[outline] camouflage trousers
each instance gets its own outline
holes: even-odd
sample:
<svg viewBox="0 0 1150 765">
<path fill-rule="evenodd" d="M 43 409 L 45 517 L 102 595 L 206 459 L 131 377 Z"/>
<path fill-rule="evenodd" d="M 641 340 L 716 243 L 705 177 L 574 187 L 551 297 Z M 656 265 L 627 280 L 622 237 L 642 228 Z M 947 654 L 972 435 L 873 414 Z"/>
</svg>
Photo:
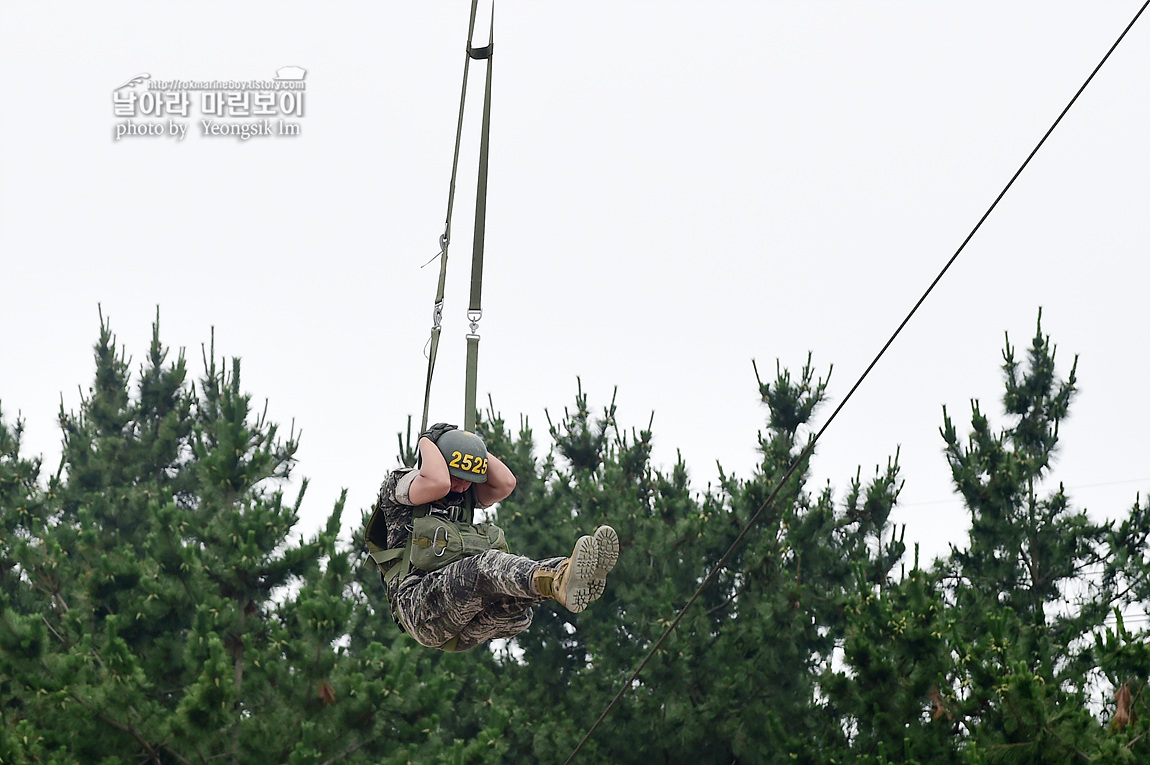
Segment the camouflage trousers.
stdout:
<svg viewBox="0 0 1150 765">
<path fill-rule="evenodd" d="M 538 561 L 496 550 L 489 550 L 480 554 L 460 560 L 419 579 L 412 578 L 403 583 L 396 594 L 393 606 L 395 615 L 407 632 L 421 645 L 438 648 L 457 635 L 456 651 L 468 650 L 488 640 L 513 637 L 529 627 L 532 621 L 532 608 L 548 598 L 536 594 L 532 576 L 540 570 L 557 568 L 565 559 L 561 557 Z"/>
</svg>

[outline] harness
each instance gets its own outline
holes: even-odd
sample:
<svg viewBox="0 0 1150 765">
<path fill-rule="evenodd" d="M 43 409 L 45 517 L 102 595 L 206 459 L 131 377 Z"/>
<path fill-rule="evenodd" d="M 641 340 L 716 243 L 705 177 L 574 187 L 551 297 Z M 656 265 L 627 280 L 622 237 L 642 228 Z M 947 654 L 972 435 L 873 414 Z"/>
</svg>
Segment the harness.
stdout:
<svg viewBox="0 0 1150 765">
<path fill-rule="evenodd" d="M 388 599 L 392 602 L 399 584 L 408 576 L 413 566 L 424 571 L 433 571 L 463 557 L 457 553 L 448 555 L 450 529 L 459 530 L 459 524 L 471 525 L 474 517 L 474 492 L 470 488 L 463 496 L 463 501 L 458 505 L 442 507 L 430 502 L 412 508 L 412 523 L 408 528 L 410 533 L 407 544 L 401 548 L 382 549 L 372 542 L 368 542 L 369 553 L 378 566 L 388 590 Z M 416 559 L 413 564 L 413 551 Z"/>
<path fill-rule="evenodd" d="M 493 549 L 507 552 L 508 548 L 502 528 L 488 523 L 474 523 L 475 494 L 472 487 L 464 493 L 460 504 L 445 507 L 430 502 L 413 507 L 408 543 L 402 547 L 383 549 L 369 539 L 367 545 L 371 557 L 377 565 L 386 588 L 393 618 L 401 630 L 407 632 L 396 613 L 395 599 L 400 586 L 414 568 L 426 572 L 436 571 L 456 561 Z M 458 635 L 440 646 L 440 650 L 453 651 L 458 641 Z M 369 530 L 377 521 L 382 509 L 378 506 L 368 525 Z"/>
</svg>

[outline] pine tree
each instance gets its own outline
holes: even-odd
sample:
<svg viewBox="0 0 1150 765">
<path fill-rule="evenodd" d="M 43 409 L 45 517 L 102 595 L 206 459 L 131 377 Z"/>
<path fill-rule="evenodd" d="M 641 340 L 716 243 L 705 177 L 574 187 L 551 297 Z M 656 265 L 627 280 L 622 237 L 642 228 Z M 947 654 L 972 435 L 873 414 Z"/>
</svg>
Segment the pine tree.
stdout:
<svg viewBox="0 0 1150 765">
<path fill-rule="evenodd" d="M 972 405 L 972 431 L 964 446 L 946 410 L 942 432 L 956 487 L 971 512 L 972 522 L 968 547 L 952 550 L 951 560 L 940 564 L 940 573 L 947 578 L 951 611 L 949 636 L 957 662 L 941 694 L 956 720 L 956 731 L 970 738 L 970 762 L 1037 763 L 1079 762 L 1096 748 L 1100 727 L 1087 708 L 1096 674 L 1094 640 L 1111 609 L 1120 602 L 1116 550 L 1146 545 L 1145 517 L 1135 524 L 1094 523 L 1083 510 L 1075 510 L 1062 486 L 1045 491 L 1057 450 L 1060 423 L 1066 418 L 1076 387 L 1076 360 L 1065 380 L 1056 378 L 1054 346 L 1041 330 L 1041 315 L 1024 365 L 1018 361 L 1008 339 L 1003 353 L 1005 385 L 1003 405 L 1010 424 L 996 433 L 976 400 Z"/>
<path fill-rule="evenodd" d="M 917 553 L 911 570 L 895 578 L 888 570 L 881 586 L 862 575 L 857 575 L 857 589 L 845 606 L 846 627 L 842 640 L 842 663 L 824 676 L 823 687 L 839 717 L 839 723 L 848 734 L 849 744 L 837 761 L 877 765 L 892 763 L 934 764 L 965 762 L 952 728 L 953 715 L 938 691 L 951 665 L 951 648 L 946 639 L 945 610 L 938 578 L 918 565 Z"/>
<path fill-rule="evenodd" d="M 512 761 L 563 760 L 740 532 L 806 446 L 798 434 L 812 417 L 827 388 L 808 362 L 796 380 L 783 370 L 759 390 L 769 415 L 768 430 L 760 439 L 763 460 L 749 481 L 722 474 L 720 486 L 699 494 L 691 489 L 686 465 L 680 460 L 666 474 L 651 465 L 651 428 L 627 433 L 617 427 L 614 401 L 595 418 L 580 387 L 574 406 L 549 428 L 555 447 L 537 466 L 532 457 L 529 428 L 512 438 L 499 417 L 487 422 L 488 445 L 522 476 L 536 474 L 498 507 L 498 519 L 516 548 L 537 558 L 556 554 L 556 547 L 606 521 L 619 531 L 623 552 L 603 599 L 578 616 L 546 604 L 538 610 L 534 623 L 502 657 L 501 678 L 511 700 L 507 730 Z M 829 489 L 812 495 L 803 489 L 809 470 L 802 464 L 714 581 L 700 597 L 583 751 L 587 761 L 629 763 L 832 762 L 843 744 L 831 708 L 820 701 L 819 679 L 829 666 L 855 570 L 872 564 L 862 518 L 836 509 Z M 867 491 L 893 493 L 891 476 L 883 476 Z M 901 551 L 884 548 L 882 563 L 888 567 Z"/>
<path fill-rule="evenodd" d="M 519 479 L 517 490 L 491 512 L 516 552 L 538 559 L 567 554 L 578 536 L 608 522 L 621 534 L 622 554 L 602 599 L 578 615 L 544 602 L 531 628 L 516 638 L 453 655 L 422 648 L 395 627 L 378 573 L 362 553 L 365 508 L 350 545 L 340 542 L 343 496 L 321 529 L 304 539 L 295 532 L 308 482 L 289 500 L 299 436 L 283 434 L 242 388 L 238 358 L 225 363 L 205 348 L 203 376 L 191 384 L 182 353 L 170 362 L 157 326 L 137 375 L 101 316 L 94 380 L 76 413 L 61 411 L 62 467 L 42 484 L 40 461 L 20 454 L 22 423 L 0 423 L 0 765 L 12 763 L 488 763 L 563 761 L 742 530 L 747 535 L 583 749 L 580 761 L 623 763 L 1139 763 L 1150 758 L 1150 659 L 1145 632 L 1128 628 L 1122 610 L 1150 608 L 1150 504 L 1139 500 L 1116 522 L 1095 523 L 1051 480 L 1059 433 L 1075 394 L 1076 366 L 1060 381 L 1041 323 L 1023 362 L 1007 340 L 1004 362 L 1006 426 L 996 431 L 975 401 L 970 434 L 963 441 L 945 409 L 942 433 L 956 488 L 972 513 L 970 542 L 928 569 L 906 561 L 902 532 L 889 523 L 903 482 L 897 453 L 866 482 L 857 472 L 843 497 L 809 486 L 809 457 L 799 460 L 828 384 L 808 362 L 796 376 L 781 368 L 758 388 L 766 413 L 758 467 L 745 479 L 721 471 L 718 484 L 698 491 L 682 459 L 664 470 L 652 464 L 653 428 L 621 428 L 614 400 L 596 413 L 579 385 L 573 406 L 547 424 L 551 447 L 542 455 L 526 419 L 514 431 L 490 405 L 477 428 Z M 412 465 L 415 455 L 409 425 L 398 461 Z"/>
<path fill-rule="evenodd" d="M 1107 691 L 1103 707 L 1103 719 L 1107 724 L 1097 746 L 1097 762 L 1130 764 L 1150 761 L 1150 631 L 1132 629 L 1126 625 L 1122 615 L 1122 608 L 1132 606 L 1135 613 L 1150 614 L 1150 502 L 1143 502 L 1140 495 L 1135 500 L 1127 516 L 1113 531 L 1108 541 L 1112 556 L 1105 575 L 1119 593 L 1115 610 L 1116 624 L 1094 633 L 1094 658 L 1103 680 L 1099 684 Z"/>
<path fill-rule="evenodd" d="M 3 625 L 23 622 L 21 616 L 33 611 L 38 595 L 28 587 L 24 566 L 19 562 L 33 559 L 32 550 L 44 522 L 43 494 L 38 484 L 40 461 L 21 455 L 23 424 L 19 418 L 9 427 L 0 406 L 0 654 L 15 658 L 35 649 L 39 636 L 34 630 L 9 631 Z M 17 684 L 9 667 L 12 661 L 0 661 L 0 763 L 21 762 L 45 758 L 47 753 L 34 725 L 27 717 L 25 700 L 16 694 Z"/>
<path fill-rule="evenodd" d="M 20 453 L 24 424 L 19 418 L 11 427 L 5 421 L 3 409 L 0 405 L 0 507 L 7 509 L 0 517 L 0 538 L 4 539 L 5 551 L 26 543 L 33 535 L 42 511 L 43 497 L 38 484 L 41 463 L 40 459 L 30 459 Z M 0 557 L 0 595 L 4 604 L 23 605 L 12 602 L 27 594 L 20 581 L 21 572 L 10 553 Z"/>
<path fill-rule="evenodd" d="M 102 317 L 94 380 L 77 413 L 60 413 L 64 439 L 61 469 L 43 492 L 36 484 L 37 463 L 19 458 L 19 429 L 0 428 L 0 514 L 4 524 L 0 633 L 0 704 L 3 716 L 0 756 L 4 762 L 163 763 L 240 762 L 408 762 L 425 746 L 454 756 L 465 749 L 434 718 L 448 715 L 457 680 L 419 675 L 425 659 L 409 649 L 349 637 L 357 601 L 352 566 L 359 553 L 337 543 L 344 498 L 337 502 L 325 527 L 306 540 L 293 538 L 307 482 L 292 503 L 283 494 L 299 441 L 293 432 L 284 439 L 265 413 L 256 415 L 241 385 L 239 360 L 218 366 L 213 346 L 198 385 L 188 385 L 183 355 L 170 364 L 155 324 L 151 348 L 133 387 L 128 360 Z"/>
</svg>

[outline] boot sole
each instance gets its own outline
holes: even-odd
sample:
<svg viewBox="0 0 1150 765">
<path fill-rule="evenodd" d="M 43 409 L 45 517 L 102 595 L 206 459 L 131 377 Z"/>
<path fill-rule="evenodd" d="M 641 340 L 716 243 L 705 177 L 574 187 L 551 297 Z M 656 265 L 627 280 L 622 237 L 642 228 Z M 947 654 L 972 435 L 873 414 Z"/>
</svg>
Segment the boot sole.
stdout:
<svg viewBox="0 0 1150 765">
<path fill-rule="evenodd" d="M 605 590 L 607 574 L 613 569 L 617 562 L 620 549 L 618 535 L 612 527 L 604 525 L 597 528 L 594 533 L 593 538 L 596 544 L 597 558 L 596 566 L 589 583 L 590 601 L 598 599 Z"/>
<path fill-rule="evenodd" d="M 592 536 L 583 536 L 577 542 L 568 564 L 567 579 L 564 597 L 561 602 L 570 612 L 577 613 L 583 611 L 592 600 L 590 585 L 595 572 L 598 560 L 597 546 Z"/>
</svg>

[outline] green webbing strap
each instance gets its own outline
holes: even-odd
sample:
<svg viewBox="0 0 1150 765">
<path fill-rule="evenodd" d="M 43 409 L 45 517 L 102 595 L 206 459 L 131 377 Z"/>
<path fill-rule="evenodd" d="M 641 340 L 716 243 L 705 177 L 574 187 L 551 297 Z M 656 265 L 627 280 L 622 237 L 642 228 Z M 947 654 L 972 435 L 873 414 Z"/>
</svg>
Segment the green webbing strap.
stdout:
<svg viewBox="0 0 1150 765">
<path fill-rule="evenodd" d="M 392 605 L 392 582 L 398 587 L 411 571 L 411 552 L 414 534 L 403 548 L 397 548 L 369 550 L 369 555 L 376 563 L 384 579 L 387 589 L 389 605 Z M 474 522 L 475 495 L 474 488 L 470 488 L 464 496 L 465 515 L 462 521 L 469 524 Z M 460 636 L 456 635 L 437 648 L 446 652 L 456 652 Z M 431 506 L 430 503 L 413 507 L 413 519 L 427 514 Z M 393 618 L 399 623 L 393 605 Z"/>
<path fill-rule="evenodd" d="M 429 343 L 428 364 L 425 388 L 425 396 L 420 434 L 427 430 L 428 424 L 431 386 L 441 328 L 440 325 L 442 313 L 442 297 L 436 301 L 433 317 L 433 323 Z M 442 253 L 442 260 L 441 273 L 445 270 L 446 260 L 446 252 L 445 249 Z M 442 291 L 442 277 L 441 279 L 441 293 Z"/>
<path fill-rule="evenodd" d="M 394 578 L 401 582 L 409 573 L 411 566 L 410 560 L 414 534 L 411 534 L 404 548 L 370 549 L 375 545 L 369 545 L 369 555 L 376 563 L 390 587 L 390 580 Z M 464 493 L 461 506 L 462 512 L 459 522 L 471 525 L 475 523 L 474 512 L 477 502 L 473 485 Z M 426 516 L 432 507 L 429 502 L 412 508 L 412 520 Z"/>
<path fill-rule="evenodd" d="M 474 511 L 477 504 L 477 499 L 474 484 L 464 493 L 462 508 L 463 510 L 462 522 L 469 524 L 475 524 L 475 515 Z"/>
<path fill-rule="evenodd" d="M 433 313 L 433 323 L 429 342 L 428 363 L 421 431 L 426 431 L 428 424 L 431 386 L 441 328 L 442 313 L 445 291 L 446 266 L 451 232 L 451 223 L 464 116 L 468 77 L 478 0 L 473 0 L 471 11 L 459 110 L 457 122 L 457 127 L 444 233 L 440 236 L 439 245 L 440 270 L 437 290 Z"/>
<path fill-rule="evenodd" d="M 382 573 L 386 576 L 389 572 L 385 570 L 393 567 L 388 564 L 392 561 L 402 558 L 406 558 L 409 565 L 409 557 L 410 545 L 401 548 L 396 548 L 376 550 L 369 553 L 371 557 L 379 567 Z"/>
<path fill-rule="evenodd" d="M 493 23 L 494 12 L 492 8 L 489 44 L 484 48 L 475 51 L 469 47 L 469 57 L 485 60 L 487 66 L 481 136 L 479 159 L 473 246 L 470 301 L 467 315 L 471 331 L 467 336 L 467 353 L 465 397 L 464 429 L 470 431 L 475 430 L 477 383 L 477 363 L 479 338 L 478 323 L 482 316 L 481 300 L 488 166 L 493 58 Z"/>
<path fill-rule="evenodd" d="M 467 339 L 467 368 L 465 388 L 465 399 L 464 430 L 474 432 L 476 425 L 477 372 L 477 364 L 479 337 L 477 334 L 468 334 Z"/>
</svg>

